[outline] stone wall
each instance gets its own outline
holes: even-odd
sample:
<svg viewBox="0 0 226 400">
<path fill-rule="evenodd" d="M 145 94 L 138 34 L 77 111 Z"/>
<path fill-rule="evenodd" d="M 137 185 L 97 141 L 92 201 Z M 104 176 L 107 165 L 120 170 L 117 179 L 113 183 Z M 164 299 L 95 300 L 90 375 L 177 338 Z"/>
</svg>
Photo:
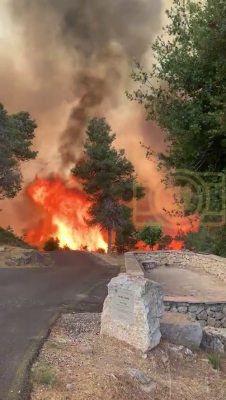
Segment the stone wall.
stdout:
<svg viewBox="0 0 226 400">
<path fill-rule="evenodd" d="M 182 268 L 188 268 L 194 270 L 201 270 L 213 275 L 217 277 L 222 281 L 226 282 L 226 258 L 224 258 L 209 254 L 196 253 L 188 251 L 152 251 L 148 252 L 135 252 L 133 253 L 136 259 L 144 270 L 149 270 L 155 268 L 159 266 L 176 266 Z"/>
<path fill-rule="evenodd" d="M 193 319 L 198 321 L 203 326 L 211 326 L 217 328 L 226 328 L 226 301 L 223 303 L 196 303 L 176 301 L 169 301 L 165 300 L 164 303 L 165 311 L 177 312 L 178 313 L 187 314 Z"/>
</svg>

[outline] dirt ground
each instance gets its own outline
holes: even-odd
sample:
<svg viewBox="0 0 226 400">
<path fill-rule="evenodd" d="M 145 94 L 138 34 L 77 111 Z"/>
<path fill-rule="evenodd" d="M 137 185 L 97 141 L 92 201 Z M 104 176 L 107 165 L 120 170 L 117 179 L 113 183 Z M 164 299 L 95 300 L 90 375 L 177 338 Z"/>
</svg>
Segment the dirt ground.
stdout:
<svg viewBox="0 0 226 400">
<path fill-rule="evenodd" d="M 19 247 L 4 245 L 0 245 L 0 268 L 10 268 L 29 267 L 27 268 L 38 267 L 51 266 L 52 264 L 51 260 L 48 254 L 44 252 L 40 252 L 36 250 L 31 249 L 27 249 Z"/>
<path fill-rule="evenodd" d="M 100 336 L 100 314 L 85 313 L 87 314 L 67 314 L 63 315 L 53 329 L 48 340 L 44 346 L 37 361 L 33 366 L 31 378 L 33 383 L 32 400 L 135 400 L 139 399 L 146 400 L 213 400 L 226 400 L 226 361 L 224 357 L 221 361 L 221 370 L 213 369 L 213 364 L 209 362 L 208 354 L 201 352 L 195 354 L 188 352 L 184 349 L 163 342 L 146 357 L 127 345 L 114 339 Z M 134 378 L 134 369 L 139 371 Z"/>
</svg>

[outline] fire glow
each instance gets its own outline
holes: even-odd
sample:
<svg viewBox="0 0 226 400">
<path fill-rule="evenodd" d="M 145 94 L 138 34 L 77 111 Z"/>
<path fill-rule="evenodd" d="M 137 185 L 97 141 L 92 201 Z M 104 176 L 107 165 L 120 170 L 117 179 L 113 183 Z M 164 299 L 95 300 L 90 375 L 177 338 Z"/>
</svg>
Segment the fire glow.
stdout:
<svg viewBox="0 0 226 400">
<path fill-rule="evenodd" d="M 42 213 L 42 219 L 37 228 L 28 232 L 26 238 L 28 242 L 41 248 L 46 241 L 51 237 L 58 238 L 61 248 L 68 247 L 72 250 L 80 250 L 85 247 L 90 251 L 95 251 L 100 248 L 106 251 L 107 246 L 99 227 L 87 227 L 84 218 L 88 218 L 87 211 L 90 205 L 87 201 L 84 193 L 68 185 L 59 177 L 56 177 L 52 180 L 46 180 L 42 178 L 38 178 L 31 184 L 27 187 L 27 193 L 30 198 L 37 208 L 37 212 Z M 70 184 L 74 180 L 67 182 Z"/>
<path fill-rule="evenodd" d="M 81 189 L 76 188 L 76 180 L 72 177 L 66 182 L 57 175 L 54 179 L 48 180 L 41 178 L 36 178 L 34 182 L 29 185 L 26 190 L 28 196 L 35 206 L 35 211 L 40 217 L 40 221 L 36 228 L 28 232 L 26 236 L 26 241 L 31 244 L 36 246 L 41 249 L 47 240 L 53 237 L 58 239 L 61 248 L 67 247 L 73 250 L 82 250 L 85 248 L 89 251 L 96 251 L 101 248 L 107 251 L 107 241 L 99 227 L 88 227 L 84 219 L 88 219 L 87 211 L 90 206 L 85 194 Z M 173 240 L 169 246 L 169 250 L 181 250 L 183 243 Z M 175 221 L 165 220 L 167 226 L 171 226 L 171 232 L 176 235 L 178 227 Z M 137 244 L 138 249 L 142 251 L 150 251 L 149 247 L 145 246 L 142 241 Z M 158 250 L 158 244 L 154 246 L 153 250 Z M 190 226 L 184 226 L 186 232 Z M 197 230 L 197 226 L 192 229 Z"/>
</svg>

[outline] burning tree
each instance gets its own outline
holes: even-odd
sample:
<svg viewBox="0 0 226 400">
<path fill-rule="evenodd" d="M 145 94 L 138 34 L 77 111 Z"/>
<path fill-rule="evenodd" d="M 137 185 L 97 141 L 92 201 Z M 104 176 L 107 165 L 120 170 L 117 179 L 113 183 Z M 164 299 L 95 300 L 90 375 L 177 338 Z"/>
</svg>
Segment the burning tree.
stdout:
<svg viewBox="0 0 226 400">
<path fill-rule="evenodd" d="M 84 159 L 76 167 L 72 169 L 72 174 L 76 177 L 80 179 L 84 189 L 87 194 L 87 199 L 91 204 L 88 213 L 89 219 L 86 220 L 88 226 L 94 226 L 99 225 L 103 230 L 107 230 L 108 234 L 108 253 L 111 253 L 112 237 L 112 232 L 127 222 L 126 217 L 128 208 L 125 204 L 130 202 L 134 196 L 138 199 L 144 197 L 144 190 L 143 186 L 138 184 L 136 175 L 132 164 L 125 156 L 124 150 L 117 151 L 112 145 L 117 135 L 111 133 L 111 128 L 104 119 L 94 118 L 90 120 L 86 134 L 87 138 L 85 142 Z"/>
<path fill-rule="evenodd" d="M 13 198 L 20 191 L 22 182 L 22 175 L 20 169 L 20 162 L 35 159 L 37 152 L 31 150 L 32 142 L 34 138 L 34 131 L 37 126 L 34 120 L 31 120 L 29 114 L 25 112 L 21 112 L 13 115 L 9 115 L 1 103 L 0 106 L 0 182 L 0 200 L 6 197 Z"/>
</svg>

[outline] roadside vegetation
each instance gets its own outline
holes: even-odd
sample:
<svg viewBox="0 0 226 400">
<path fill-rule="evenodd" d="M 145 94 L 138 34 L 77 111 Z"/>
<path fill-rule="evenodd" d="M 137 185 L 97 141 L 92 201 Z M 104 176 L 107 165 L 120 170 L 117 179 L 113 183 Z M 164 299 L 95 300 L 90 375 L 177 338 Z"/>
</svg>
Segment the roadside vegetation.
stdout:
<svg viewBox="0 0 226 400">
<path fill-rule="evenodd" d="M 20 247 L 27 248 L 35 248 L 31 246 L 23 239 L 25 238 L 21 237 L 20 237 L 16 235 L 11 227 L 9 226 L 8 228 L 4 229 L 0 227 L 0 245 L 7 245 Z"/>
</svg>

